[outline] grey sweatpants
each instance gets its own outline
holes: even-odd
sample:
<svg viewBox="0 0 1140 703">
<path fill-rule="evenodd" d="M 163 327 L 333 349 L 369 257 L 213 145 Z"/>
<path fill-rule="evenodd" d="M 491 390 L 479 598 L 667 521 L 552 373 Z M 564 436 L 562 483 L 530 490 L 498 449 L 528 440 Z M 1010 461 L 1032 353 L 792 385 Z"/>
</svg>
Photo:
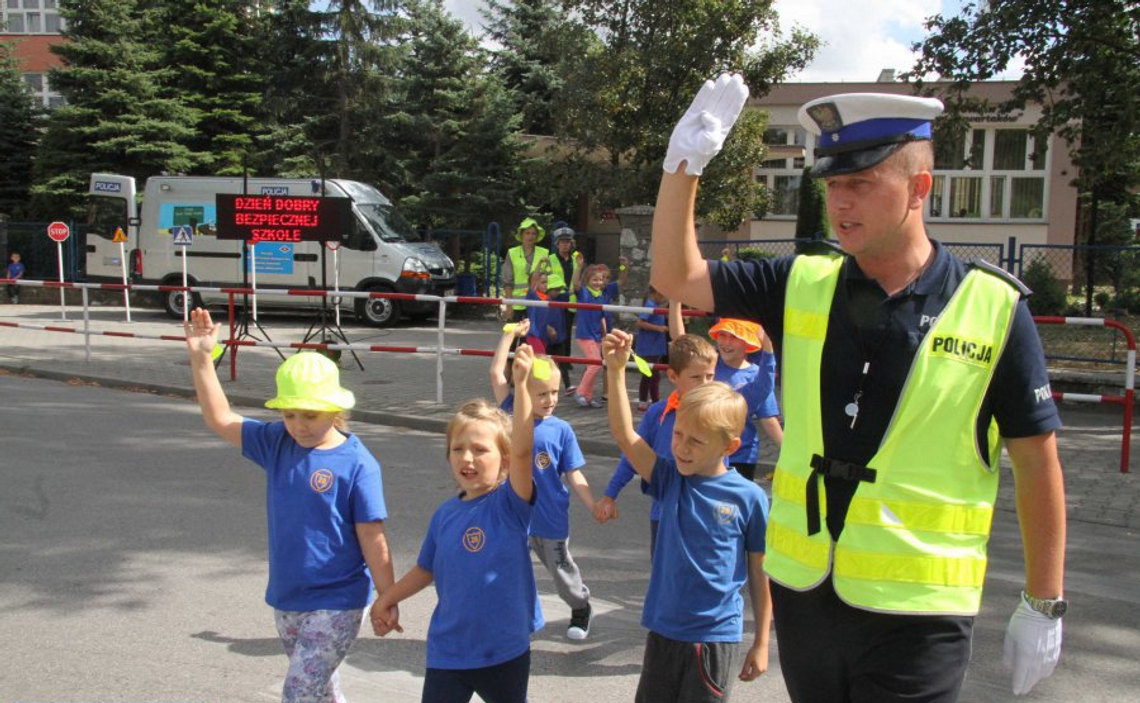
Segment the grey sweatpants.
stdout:
<svg viewBox="0 0 1140 703">
<path fill-rule="evenodd" d="M 531 536 L 529 540 L 530 547 L 552 576 L 558 594 L 563 601 L 573 609 L 584 609 L 589 603 L 589 590 L 582 581 L 580 572 L 569 551 L 568 540 L 557 540 Z"/>
</svg>

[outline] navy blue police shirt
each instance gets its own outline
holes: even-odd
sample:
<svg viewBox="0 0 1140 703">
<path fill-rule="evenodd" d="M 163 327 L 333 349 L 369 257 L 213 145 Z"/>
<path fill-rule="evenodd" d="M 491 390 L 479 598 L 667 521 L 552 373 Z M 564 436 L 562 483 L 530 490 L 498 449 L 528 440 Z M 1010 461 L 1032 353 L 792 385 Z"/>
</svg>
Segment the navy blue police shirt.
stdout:
<svg viewBox="0 0 1140 703">
<path fill-rule="evenodd" d="M 880 446 L 923 336 L 927 333 L 970 268 L 933 240 L 934 259 L 917 280 L 890 297 L 877 283 L 862 272 L 853 258 L 847 255 L 832 304 L 822 358 L 821 379 L 821 417 L 825 456 L 866 466 Z M 985 430 L 994 418 L 1003 437 L 1018 438 L 1042 435 L 1062 426 L 1050 392 L 1042 345 L 1024 298 L 1017 309 L 1008 340 L 999 360 L 977 420 L 978 445 L 986 456 Z M 777 353 L 781 353 L 786 288 L 794 256 L 767 260 L 709 262 L 716 315 L 758 320 L 771 337 Z M 828 529 L 837 540 L 857 482 L 826 478 Z M 864 361 L 871 362 L 868 376 L 863 385 L 856 425 L 844 410 L 858 392 Z"/>
</svg>

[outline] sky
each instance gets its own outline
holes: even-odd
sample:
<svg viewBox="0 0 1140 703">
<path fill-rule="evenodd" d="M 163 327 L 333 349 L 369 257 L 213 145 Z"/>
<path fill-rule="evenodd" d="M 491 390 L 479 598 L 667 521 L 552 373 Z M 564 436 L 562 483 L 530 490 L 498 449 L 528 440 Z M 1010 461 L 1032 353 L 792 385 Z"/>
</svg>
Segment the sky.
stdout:
<svg viewBox="0 0 1140 703">
<path fill-rule="evenodd" d="M 911 68 L 915 58 L 909 47 L 924 36 L 924 19 L 935 14 L 956 15 L 964 0 L 794 0 L 774 0 L 784 32 L 797 24 L 817 34 L 825 45 L 817 52 L 815 60 L 802 72 L 790 78 L 791 82 L 850 82 L 875 81 L 882 69 L 894 69 L 898 74 Z M 466 23 L 475 34 L 480 32 L 482 18 L 478 10 L 483 4 L 482 0 L 445 0 L 445 5 L 452 15 Z M 1015 78 L 1017 74 L 1007 74 L 1004 78 Z"/>
</svg>

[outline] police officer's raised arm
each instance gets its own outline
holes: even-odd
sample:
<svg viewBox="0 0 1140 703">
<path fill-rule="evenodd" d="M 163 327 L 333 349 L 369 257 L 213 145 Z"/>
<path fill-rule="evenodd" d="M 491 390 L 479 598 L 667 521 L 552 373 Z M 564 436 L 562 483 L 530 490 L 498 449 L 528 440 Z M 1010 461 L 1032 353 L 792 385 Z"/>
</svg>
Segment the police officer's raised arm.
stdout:
<svg viewBox="0 0 1140 703">
<path fill-rule="evenodd" d="M 651 284 L 670 298 L 704 310 L 713 310 L 713 297 L 708 267 L 697 245 L 694 216 L 698 178 L 709 161 L 718 153 L 747 100 L 748 91 L 740 75 L 723 74 L 715 81 L 706 81 L 673 131 L 664 163 L 664 170 L 654 216 L 651 249 L 652 260 Z"/>
</svg>

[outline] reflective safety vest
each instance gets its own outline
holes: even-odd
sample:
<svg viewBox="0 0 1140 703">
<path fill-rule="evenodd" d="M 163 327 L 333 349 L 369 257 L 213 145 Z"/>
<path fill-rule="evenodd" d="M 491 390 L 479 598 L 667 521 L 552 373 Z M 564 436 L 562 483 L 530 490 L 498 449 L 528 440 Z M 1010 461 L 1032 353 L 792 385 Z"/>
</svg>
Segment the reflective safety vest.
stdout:
<svg viewBox="0 0 1140 703">
<path fill-rule="evenodd" d="M 563 266 L 557 252 L 553 252 L 549 257 L 550 266 L 551 270 L 548 276 L 548 289 L 565 288 L 571 284 L 572 280 L 567 280 L 565 274 Z M 578 271 L 580 267 L 577 257 L 571 251 L 572 275 Z M 577 302 L 576 291 L 570 291 L 570 295 L 569 302 Z"/>
<path fill-rule="evenodd" d="M 891 613 L 972 615 L 978 612 L 986 567 L 986 550 L 997 491 L 1000 442 L 995 422 L 988 430 L 988 464 L 977 445 L 976 420 L 1008 335 L 1021 292 L 1008 281 L 979 267 L 970 270 L 921 342 L 880 447 L 862 471 L 871 473 L 858 483 L 838 541 L 833 542 L 826 525 L 812 532 L 808 524 L 807 496 L 815 494 L 820 514 L 826 520 L 826 486 L 817 469 L 824 452 L 820 396 L 820 370 L 830 308 L 844 259 L 839 256 L 799 256 L 793 264 L 787 286 L 782 362 L 783 398 L 786 425 L 773 486 L 773 499 L 767 531 L 765 567 L 772 579 L 793 590 L 808 590 L 822 583 L 830 572 L 837 595 L 851 606 Z"/>
<path fill-rule="evenodd" d="M 528 266 L 523 248 L 521 245 L 508 249 L 508 258 L 512 267 L 512 286 L 510 290 L 505 292 L 508 298 L 525 298 L 529 288 L 529 276 L 536 267 L 544 265 L 550 267 L 549 257 L 550 253 L 548 249 L 536 246 L 529 266 Z M 525 310 L 525 306 L 515 305 L 514 310 Z"/>
</svg>

